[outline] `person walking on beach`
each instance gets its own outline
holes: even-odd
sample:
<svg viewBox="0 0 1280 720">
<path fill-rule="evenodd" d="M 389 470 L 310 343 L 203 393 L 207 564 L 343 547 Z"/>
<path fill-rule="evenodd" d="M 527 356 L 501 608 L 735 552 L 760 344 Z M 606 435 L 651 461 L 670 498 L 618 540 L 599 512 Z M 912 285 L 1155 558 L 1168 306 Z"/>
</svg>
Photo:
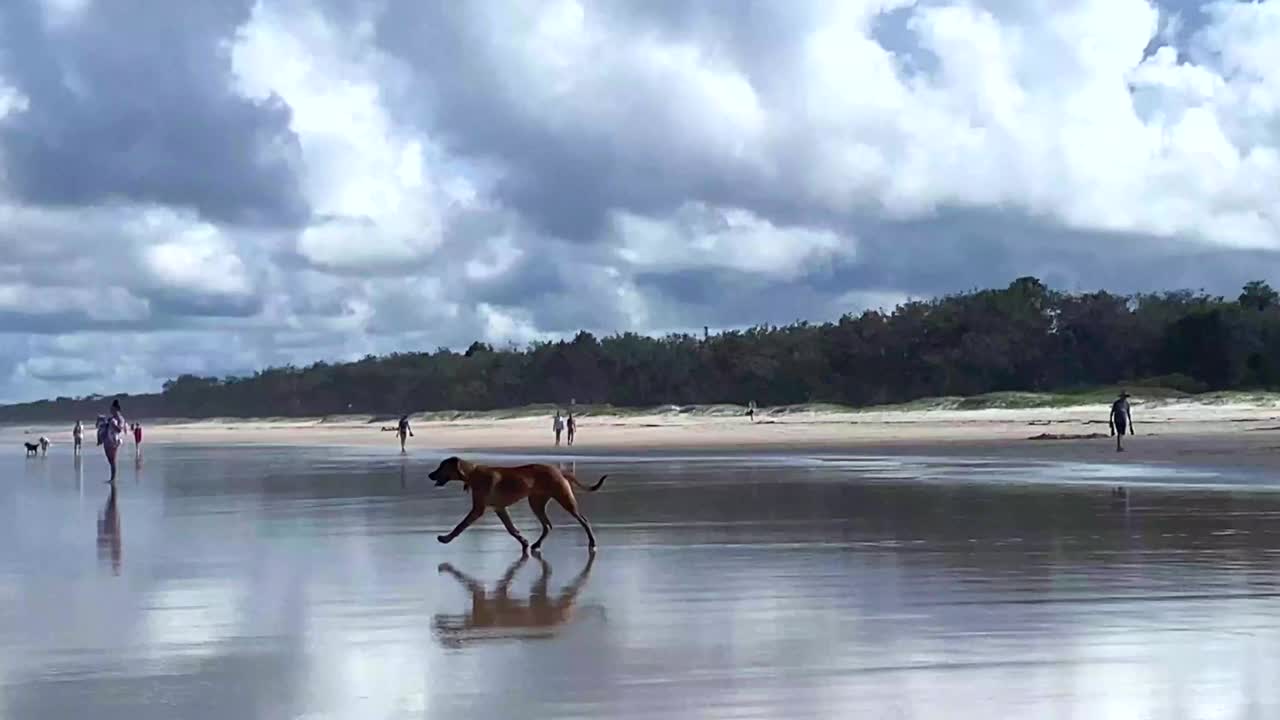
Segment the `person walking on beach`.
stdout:
<svg viewBox="0 0 1280 720">
<path fill-rule="evenodd" d="M 126 421 L 122 414 L 119 399 L 114 399 L 111 404 L 110 415 L 104 418 L 99 415 L 98 438 L 98 444 L 103 446 L 105 455 L 111 469 L 110 484 L 115 482 L 117 471 L 116 456 L 121 443 L 121 436 L 126 432 Z"/>
<path fill-rule="evenodd" d="M 1127 428 L 1131 436 L 1133 432 L 1133 426 L 1128 398 L 1131 396 L 1126 392 L 1122 392 L 1117 400 L 1112 404 L 1110 414 L 1109 423 L 1111 434 L 1116 437 L 1116 452 L 1124 452 L 1121 441 Z"/>
<path fill-rule="evenodd" d="M 567 428 L 567 445 L 573 446 L 576 432 L 576 422 L 573 414 L 570 412 L 567 419 L 566 430 Z"/>
<path fill-rule="evenodd" d="M 403 415 L 399 420 L 396 431 L 399 438 L 402 453 L 406 452 L 406 438 L 413 435 L 407 415 Z"/>
<path fill-rule="evenodd" d="M 754 400 L 750 400 L 748 407 L 748 415 L 751 422 L 754 422 L 754 417 L 756 409 L 756 404 Z"/>
<path fill-rule="evenodd" d="M 74 454 L 78 455 L 81 453 L 84 429 L 81 421 L 77 420 L 73 429 L 73 444 Z"/>
<path fill-rule="evenodd" d="M 133 426 L 133 434 L 135 442 L 135 456 L 141 456 L 141 446 L 143 439 L 143 431 L 141 423 L 135 423 Z"/>
<path fill-rule="evenodd" d="M 42 456 L 47 456 L 47 451 L 50 444 L 49 439 L 45 436 L 40 436 L 38 441 L 42 452 Z"/>
<path fill-rule="evenodd" d="M 558 410 L 557 409 L 553 421 L 553 430 L 555 437 L 555 443 L 556 447 L 559 447 L 561 443 L 561 435 L 564 428 L 564 422 Z"/>
</svg>

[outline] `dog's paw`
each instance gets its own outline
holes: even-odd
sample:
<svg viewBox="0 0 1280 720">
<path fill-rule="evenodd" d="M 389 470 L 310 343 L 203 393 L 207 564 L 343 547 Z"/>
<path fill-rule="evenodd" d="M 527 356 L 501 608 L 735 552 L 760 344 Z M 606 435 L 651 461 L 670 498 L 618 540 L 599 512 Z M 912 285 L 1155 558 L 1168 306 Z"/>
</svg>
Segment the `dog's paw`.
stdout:
<svg viewBox="0 0 1280 720">
<path fill-rule="evenodd" d="M 443 544 L 447 544 L 451 542 L 452 538 L 446 535 L 440 535 L 436 537 L 438 541 Z"/>
</svg>

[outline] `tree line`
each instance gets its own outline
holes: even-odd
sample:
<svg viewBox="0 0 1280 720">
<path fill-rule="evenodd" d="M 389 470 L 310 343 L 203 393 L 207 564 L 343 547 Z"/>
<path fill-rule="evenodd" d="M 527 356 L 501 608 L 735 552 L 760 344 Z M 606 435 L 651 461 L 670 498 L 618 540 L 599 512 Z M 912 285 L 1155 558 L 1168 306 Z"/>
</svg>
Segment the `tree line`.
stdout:
<svg viewBox="0 0 1280 720">
<path fill-rule="evenodd" d="M 815 402 L 867 406 L 940 396 L 965 396 L 997 391 L 1059 391 L 1128 383 L 1158 385 L 1188 392 L 1280 386 L 1280 297 L 1266 282 L 1252 281 L 1233 299 L 1185 290 L 1132 295 L 1058 292 L 1029 276 L 1000 289 L 980 290 L 903 303 L 890 311 L 870 310 L 827 323 L 756 327 L 700 336 L 685 334 L 651 337 L 629 332 L 602 338 L 583 331 L 570 340 L 499 349 L 477 341 L 464 351 L 402 352 L 350 362 L 268 368 L 251 376 L 219 378 L 184 375 L 166 382 L 159 393 L 121 397 L 130 417 L 303 417 L 350 413 L 384 415 L 440 410 L 487 410 L 575 400 L 580 404 L 632 407 L 757 402 L 761 407 Z M 50 400 L 0 407 L 0 422 L 88 419 L 104 411 L 105 398 L 94 396 Z"/>
</svg>

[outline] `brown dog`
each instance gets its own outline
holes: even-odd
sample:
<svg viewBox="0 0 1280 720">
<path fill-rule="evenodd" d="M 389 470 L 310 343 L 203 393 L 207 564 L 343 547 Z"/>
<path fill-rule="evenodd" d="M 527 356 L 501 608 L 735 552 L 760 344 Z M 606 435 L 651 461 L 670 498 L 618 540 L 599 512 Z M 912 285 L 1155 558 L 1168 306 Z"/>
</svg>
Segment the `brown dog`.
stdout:
<svg viewBox="0 0 1280 720">
<path fill-rule="evenodd" d="M 472 494 L 472 507 L 466 517 L 447 535 L 438 536 L 439 541 L 446 544 L 452 541 L 484 513 L 486 507 L 492 507 L 509 533 L 520 542 L 523 551 L 530 549 L 530 545 L 514 525 L 507 510 L 509 506 L 527 498 L 535 515 L 541 523 L 542 533 L 532 547 L 535 551 L 539 549 L 552 527 L 546 512 L 547 503 L 553 498 L 581 524 L 587 535 L 589 550 L 595 551 L 596 543 L 591 527 L 578 509 L 572 485 L 590 492 L 598 491 L 607 476 L 602 476 L 594 486 L 588 487 L 579 483 L 573 475 L 546 464 L 533 464 L 511 467 L 481 466 L 450 456 L 428 475 L 438 488 L 454 480 L 462 482 L 463 488 Z"/>
</svg>

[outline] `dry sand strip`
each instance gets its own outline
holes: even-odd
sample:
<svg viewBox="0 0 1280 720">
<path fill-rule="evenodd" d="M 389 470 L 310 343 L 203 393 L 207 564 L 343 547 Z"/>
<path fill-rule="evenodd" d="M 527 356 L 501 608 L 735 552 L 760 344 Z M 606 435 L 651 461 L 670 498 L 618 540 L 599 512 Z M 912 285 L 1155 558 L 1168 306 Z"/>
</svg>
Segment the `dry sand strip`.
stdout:
<svg viewBox="0 0 1280 720">
<path fill-rule="evenodd" d="M 723 451 L 809 454 L 822 453 L 960 455 L 1093 462 L 1134 462 L 1210 466 L 1237 466 L 1280 470 L 1280 410 L 1273 406 L 1207 405 L 1188 402 L 1134 408 L 1136 436 L 1126 439 L 1126 453 L 1116 453 L 1108 435 L 1106 406 L 1004 410 L 892 410 L 872 412 L 814 412 L 760 417 L 754 424 L 744 417 L 683 414 L 658 414 L 647 416 L 580 416 L 578 442 L 573 448 L 554 448 L 550 417 L 415 421 L 410 451 L 507 452 L 588 456 L 628 453 Z M 394 433 L 380 429 L 392 423 L 362 417 L 290 420 L 231 420 L 148 423 L 147 443 L 269 444 L 274 445 L 399 448 Z M 18 435 L 44 434 L 69 447 L 69 429 L 45 426 L 7 427 L 0 434 L 18 443 Z"/>
</svg>

